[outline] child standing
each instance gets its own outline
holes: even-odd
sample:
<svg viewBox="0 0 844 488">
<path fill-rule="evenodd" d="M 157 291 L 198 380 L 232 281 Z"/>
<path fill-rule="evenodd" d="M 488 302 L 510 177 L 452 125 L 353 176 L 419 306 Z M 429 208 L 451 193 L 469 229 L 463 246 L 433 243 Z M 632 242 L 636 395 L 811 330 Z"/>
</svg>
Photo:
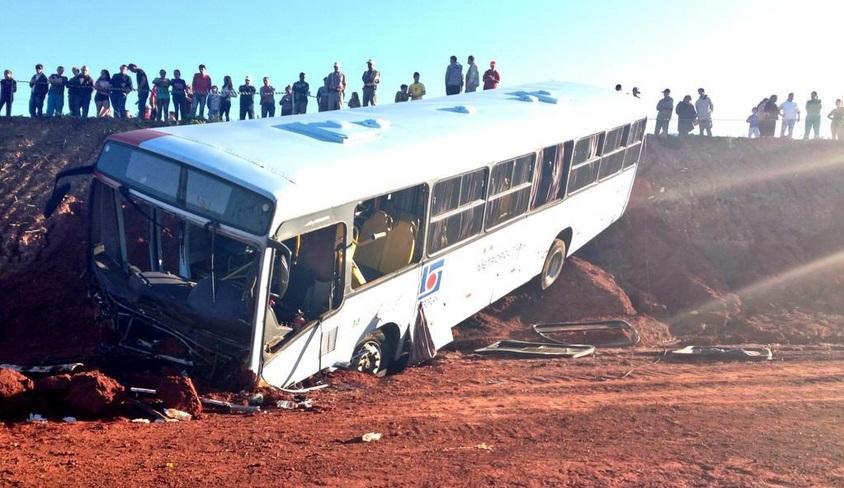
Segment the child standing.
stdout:
<svg viewBox="0 0 844 488">
<path fill-rule="evenodd" d="M 752 110 L 752 114 L 748 117 L 746 121 L 749 125 L 748 138 L 759 138 L 760 136 L 758 109 L 759 108 L 753 106 Z"/>
<path fill-rule="evenodd" d="M 211 87 L 211 91 L 208 95 L 207 101 L 207 105 L 209 110 L 209 121 L 220 121 L 220 113 L 222 102 L 222 97 L 219 92 L 219 88 L 215 85 Z"/>
</svg>

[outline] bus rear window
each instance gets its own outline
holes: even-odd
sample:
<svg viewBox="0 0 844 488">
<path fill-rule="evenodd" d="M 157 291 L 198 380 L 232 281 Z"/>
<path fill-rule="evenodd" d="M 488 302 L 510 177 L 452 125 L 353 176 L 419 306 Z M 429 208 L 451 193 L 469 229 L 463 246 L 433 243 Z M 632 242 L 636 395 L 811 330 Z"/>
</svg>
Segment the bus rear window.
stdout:
<svg viewBox="0 0 844 488">
<path fill-rule="evenodd" d="M 128 187 L 149 195 L 162 201 L 214 221 L 255 234 L 266 234 L 272 215 L 272 202 L 268 199 L 220 178 L 186 166 L 170 159 L 114 142 L 107 142 L 96 165 L 98 170 Z"/>
</svg>

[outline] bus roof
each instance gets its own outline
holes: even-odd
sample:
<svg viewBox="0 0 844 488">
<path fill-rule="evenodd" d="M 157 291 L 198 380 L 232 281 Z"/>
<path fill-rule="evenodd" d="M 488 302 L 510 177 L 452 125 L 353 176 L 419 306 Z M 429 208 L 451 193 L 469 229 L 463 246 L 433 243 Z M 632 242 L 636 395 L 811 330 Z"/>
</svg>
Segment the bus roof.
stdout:
<svg viewBox="0 0 844 488">
<path fill-rule="evenodd" d="M 457 174 L 533 151 L 537 149 L 628 123 L 645 117 L 645 109 L 638 99 L 616 91 L 571 83 L 547 82 L 466 94 L 372 107 L 227 123 L 202 124 L 135 131 L 154 135 L 123 133 L 121 140 L 135 140 L 140 147 L 209 171 L 277 200 L 276 223 L 389 191 Z"/>
</svg>

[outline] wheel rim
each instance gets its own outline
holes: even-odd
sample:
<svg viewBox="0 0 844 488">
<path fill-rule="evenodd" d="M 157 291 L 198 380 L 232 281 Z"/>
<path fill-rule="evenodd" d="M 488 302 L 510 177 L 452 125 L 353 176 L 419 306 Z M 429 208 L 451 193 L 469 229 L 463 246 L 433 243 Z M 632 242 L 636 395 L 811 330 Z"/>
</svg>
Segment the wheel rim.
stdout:
<svg viewBox="0 0 844 488">
<path fill-rule="evenodd" d="M 555 281 L 561 272 L 563 260 L 560 251 L 555 251 L 550 260 L 549 265 L 545 273 L 546 283 L 551 283 Z"/>
<path fill-rule="evenodd" d="M 379 344 L 375 341 L 367 341 L 359 347 L 358 359 L 356 369 L 360 372 L 366 372 L 375 373 L 381 368 L 382 359 L 381 350 Z"/>
</svg>

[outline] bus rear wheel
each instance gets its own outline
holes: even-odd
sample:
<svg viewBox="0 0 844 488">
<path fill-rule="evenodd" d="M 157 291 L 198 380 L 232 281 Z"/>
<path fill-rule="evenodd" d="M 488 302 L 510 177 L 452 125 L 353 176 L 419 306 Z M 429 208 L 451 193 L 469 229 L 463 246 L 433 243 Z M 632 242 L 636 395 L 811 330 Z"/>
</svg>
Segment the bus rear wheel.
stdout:
<svg viewBox="0 0 844 488">
<path fill-rule="evenodd" d="M 385 376 L 387 372 L 389 364 L 388 356 L 389 348 L 385 334 L 379 330 L 372 333 L 363 339 L 356 347 L 352 356 L 351 369 L 381 377 Z"/>
<path fill-rule="evenodd" d="M 539 279 L 539 283 L 541 290 L 546 290 L 554 284 L 560 276 L 564 263 L 566 255 L 566 243 L 560 239 L 555 239 L 550 248 L 546 257 Z"/>
</svg>

